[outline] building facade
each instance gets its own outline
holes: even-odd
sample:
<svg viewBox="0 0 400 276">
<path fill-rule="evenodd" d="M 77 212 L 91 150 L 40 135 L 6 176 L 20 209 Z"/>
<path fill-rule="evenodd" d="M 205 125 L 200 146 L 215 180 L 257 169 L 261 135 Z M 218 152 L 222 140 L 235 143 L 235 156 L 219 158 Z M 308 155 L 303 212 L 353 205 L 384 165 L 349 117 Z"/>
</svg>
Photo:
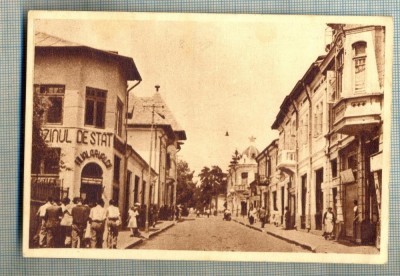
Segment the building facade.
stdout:
<svg viewBox="0 0 400 276">
<path fill-rule="evenodd" d="M 135 154 L 128 150 L 126 131 L 125 113 L 127 113 L 128 81 L 140 81 L 141 77 L 132 58 L 119 55 L 114 52 L 105 51 L 74 43 L 42 33 L 35 33 L 34 82 L 33 92 L 41 104 L 45 106 L 42 118 L 41 135 L 50 148 L 51 153 L 42 156 L 34 156 L 31 168 L 31 197 L 33 205 L 31 212 L 35 211 L 36 205 L 51 196 L 57 199 L 79 197 L 91 202 L 101 198 L 107 203 L 111 199 L 118 201 L 121 211 L 125 210 L 128 195 L 126 194 L 127 170 L 128 163 L 135 163 Z"/>
<path fill-rule="evenodd" d="M 154 204 L 160 207 L 166 206 L 168 207 L 175 206 L 176 202 L 177 168 L 177 154 L 186 138 L 186 133 L 178 124 L 159 92 L 157 91 L 152 97 L 131 97 L 131 108 L 132 112 L 128 121 L 128 143 L 134 145 L 135 149 L 148 163 L 151 158 L 151 167 L 157 174 L 157 178 L 153 178 L 147 181 L 141 193 L 140 200 L 143 204 Z M 146 189 L 148 189 L 149 198 L 146 200 Z M 135 198 L 137 196 L 135 191 Z"/>
<path fill-rule="evenodd" d="M 260 177 L 258 185 L 268 184 L 266 191 L 273 194 L 269 198 L 273 204 L 267 204 L 270 214 L 278 217 L 283 224 L 282 207 L 288 207 L 292 218 L 290 227 L 312 231 L 323 230 L 323 214 L 328 207 L 332 207 L 337 219 L 336 235 L 341 238 L 350 238 L 359 243 L 379 243 L 380 222 L 379 224 L 382 174 L 382 167 L 383 121 L 382 116 L 384 85 L 384 57 L 385 29 L 380 26 L 370 26 L 329 24 L 332 40 L 326 47 L 327 54 L 316 59 L 284 100 L 271 128 L 279 130 L 279 138 L 277 142 L 277 157 L 275 177 L 276 184 L 267 181 L 268 170 L 267 161 L 271 156 L 269 146 L 257 157 Z"/>
<path fill-rule="evenodd" d="M 231 210 L 233 215 L 240 216 L 238 215 L 246 216 L 250 206 L 257 207 L 257 204 L 260 204 L 259 196 L 254 195 L 254 189 L 252 192 L 250 184 L 256 180 L 257 170 L 257 165 L 256 158 L 259 152 L 255 146 L 253 145 L 255 138 L 250 138 L 251 145 L 244 150 L 241 154 L 236 156 L 236 161 L 231 163 L 231 165 L 228 171 L 227 180 L 227 208 Z"/>
</svg>

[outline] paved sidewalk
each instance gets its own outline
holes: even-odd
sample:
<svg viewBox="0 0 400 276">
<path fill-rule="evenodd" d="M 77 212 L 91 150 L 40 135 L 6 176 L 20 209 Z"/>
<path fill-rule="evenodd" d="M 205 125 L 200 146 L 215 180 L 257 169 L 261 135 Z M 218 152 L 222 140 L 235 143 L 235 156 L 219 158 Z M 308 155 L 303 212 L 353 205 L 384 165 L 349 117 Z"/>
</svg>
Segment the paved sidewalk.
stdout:
<svg viewBox="0 0 400 276">
<path fill-rule="evenodd" d="M 275 226 L 270 224 L 265 224 L 264 228 L 261 228 L 260 222 L 250 225 L 247 218 L 239 217 L 233 217 L 232 220 L 236 222 L 258 231 L 263 232 L 278 238 L 286 241 L 300 246 L 315 253 L 334 253 L 357 254 L 379 254 L 379 250 L 374 246 L 369 246 L 357 245 L 350 242 L 342 241 L 326 240 L 321 236 L 301 231 L 293 230 L 285 230 L 280 227 Z"/>
<path fill-rule="evenodd" d="M 129 230 L 124 230 L 119 232 L 117 245 L 117 249 L 129 249 L 141 243 L 146 239 L 148 239 L 175 225 L 175 221 L 158 221 L 155 227 L 150 227 L 149 229 L 149 233 L 147 234 L 143 231 L 141 231 L 141 236 L 142 234 L 143 238 L 135 237 L 131 237 L 131 231 Z M 106 243 L 104 247 L 105 249 L 106 247 Z"/>
</svg>

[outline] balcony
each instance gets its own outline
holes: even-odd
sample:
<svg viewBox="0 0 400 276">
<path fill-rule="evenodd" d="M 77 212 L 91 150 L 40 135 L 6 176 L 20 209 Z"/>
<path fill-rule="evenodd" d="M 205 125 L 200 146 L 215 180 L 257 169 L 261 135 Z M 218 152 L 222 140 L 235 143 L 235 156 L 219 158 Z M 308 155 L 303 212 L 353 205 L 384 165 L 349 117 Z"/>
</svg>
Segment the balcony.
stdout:
<svg viewBox="0 0 400 276">
<path fill-rule="evenodd" d="M 333 107 L 333 127 L 336 132 L 348 135 L 356 135 L 362 132 L 371 131 L 381 123 L 381 116 L 383 94 L 365 94 L 363 95 L 343 98 L 336 103 Z"/>
<path fill-rule="evenodd" d="M 293 173 L 295 172 L 296 160 L 296 152 L 293 150 L 281 150 L 278 154 L 277 165 L 277 169 L 278 169 L 289 172 L 289 173 Z"/>
</svg>

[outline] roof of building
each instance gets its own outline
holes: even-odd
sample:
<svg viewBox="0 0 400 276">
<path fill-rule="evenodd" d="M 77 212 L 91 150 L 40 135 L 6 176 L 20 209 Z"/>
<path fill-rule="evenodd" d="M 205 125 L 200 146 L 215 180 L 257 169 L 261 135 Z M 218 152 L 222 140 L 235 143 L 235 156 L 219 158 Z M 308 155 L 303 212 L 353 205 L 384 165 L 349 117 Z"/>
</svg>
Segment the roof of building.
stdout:
<svg viewBox="0 0 400 276">
<path fill-rule="evenodd" d="M 289 95 L 285 97 L 280 107 L 280 111 L 278 113 L 274 122 L 271 127 L 273 129 L 277 129 L 284 119 L 286 115 L 292 101 L 298 98 L 298 97 L 304 89 L 305 84 L 310 84 L 315 77 L 319 70 L 319 66 L 322 62 L 325 56 L 318 56 L 317 58 L 310 66 L 303 76 L 302 79 L 297 82 L 292 90 Z"/>
<path fill-rule="evenodd" d="M 242 156 L 246 156 L 245 155 L 250 159 L 254 159 L 259 155 L 259 151 L 258 150 L 254 145 L 252 145 L 248 146 L 242 153 Z"/>
<path fill-rule="evenodd" d="M 269 150 L 270 152 L 274 147 L 276 148 L 278 147 L 278 143 L 279 139 L 275 139 L 261 151 L 259 155 L 256 156 L 256 160 L 259 161 L 262 157 L 267 155 Z"/>
<path fill-rule="evenodd" d="M 98 56 L 104 58 L 112 59 L 118 62 L 125 67 L 125 72 L 126 70 L 128 80 L 142 80 L 137 68 L 132 58 L 120 55 L 114 51 L 108 51 L 94 48 L 84 45 L 73 42 L 54 36 L 41 32 L 35 32 L 35 46 L 36 50 L 43 49 L 50 49 L 54 50 L 63 49 L 83 51 L 86 51 L 93 56 Z"/>
<path fill-rule="evenodd" d="M 154 123 L 155 126 L 165 128 L 169 132 L 173 132 L 178 140 L 186 140 L 186 132 L 182 129 L 178 123 L 170 110 L 161 96 L 157 91 L 153 96 L 149 97 L 139 97 L 131 95 L 129 100 L 131 108 L 129 109 L 132 110 L 133 108 L 133 113 L 129 117 L 128 122 L 128 126 L 139 127 L 150 127 L 152 122 L 152 110 L 151 106 L 154 105 L 156 106 L 155 110 Z"/>
</svg>

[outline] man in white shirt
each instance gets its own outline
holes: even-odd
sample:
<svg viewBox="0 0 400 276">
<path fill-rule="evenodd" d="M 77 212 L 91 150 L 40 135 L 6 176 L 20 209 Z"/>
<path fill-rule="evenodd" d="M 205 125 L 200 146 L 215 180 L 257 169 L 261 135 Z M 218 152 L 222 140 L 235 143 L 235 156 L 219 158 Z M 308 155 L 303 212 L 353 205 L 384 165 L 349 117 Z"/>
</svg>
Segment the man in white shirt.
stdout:
<svg viewBox="0 0 400 276">
<path fill-rule="evenodd" d="M 46 247 L 47 230 L 45 224 L 46 223 L 45 219 L 46 211 L 47 207 L 51 206 L 53 201 L 53 199 L 52 197 L 48 197 L 48 199 L 46 203 L 39 207 L 39 208 L 36 215 L 38 216 L 39 220 L 39 245 L 41 248 Z"/>
<path fill-rule="evenodd" d="M 104 207 L 104 200 L 100 199 L 96 201 L 96 206 L 91 209 L 90 212 L 89 216 L 89 220 L 91 224 L 91 240 L 90 244 L 91 248 L 102 248 L 103 240 L 104 227 L 104 223 L 106 218 L 106 211 Z"/>
<path fill-rule="evenodd" d="M 108 222 L 107 224 L 108 228 L 107 247 L 110 249 L 116 249 L 117 244 L 118 232 L 118 227 L 121 223 L 120 212 L 115 201 L 111 199 L 109 202 L 110 206 L 107 209 L 107 213 L 106 215 Z"/>
</svg>

